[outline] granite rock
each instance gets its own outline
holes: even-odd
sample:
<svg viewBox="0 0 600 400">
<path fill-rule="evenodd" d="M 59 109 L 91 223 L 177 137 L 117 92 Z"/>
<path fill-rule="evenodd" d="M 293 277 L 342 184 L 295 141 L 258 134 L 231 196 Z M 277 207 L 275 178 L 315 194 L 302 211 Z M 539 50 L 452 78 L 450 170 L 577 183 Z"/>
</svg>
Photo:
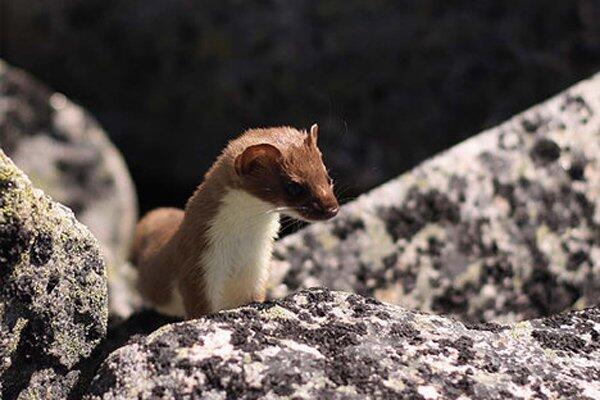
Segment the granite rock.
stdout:
<svg viewBox="0 0 600 400">
<path fill-rule="evenodd" d="M 549 100 L 488 131 L 482 133 L 424 163 L 411 171 L 344 206 L 338 216 L 330 222 L 317 224 L 285 238 L 277 244 L 271 279 L 271 296 L 280 297 L 303 288 L 318 286 L 353 292 L 413 309 L 453 315 L 467 321 L 520 320 L 553 314 L 563 310 L 596 304 L 600 298 L 600 110 L 600 75 L 596 75 Z"/>
<path fill-rule="evenodd" d="M 28 178 L 0 150 L 0 397 L 4 399 L 23 398 L 65 398 L 77 384 L 79 377 L 79 368 L 105 336 L 107 316 L 107 295 L 105 265 L 97 241 L 83 225 L 77 222 L 71 210 L 53 201 L 40 190 L 33 187 Z"/>
<path fill-rule="evenodd" d="M 284 299 L 222 312 L 196 320 L 167 325 L 147 337 L 139 337 L 110 355 L 98 372 L 85 398 L 105 400 L 127 398 L 150 399 L 244 399 L 319 398 L 342 399 L 455 399 L 459 398 L 482 399 L 566 398 L 591 399 L 600 397 L 600 309 L 593 308 L 512 325 L 490 324 L 464 324 L 449 318 L 411 311 L 354 294 L 317 289 L 299 292 Z"/>
<path fill-rule="evenodd" d="M 0 146 L 6 153 L 28 176 L 35 186 L 43 190 L 53 198 L 73 210 L 78 220 L 88 227 L 102 245 L 108 268 L 111 286 L 111 305 L 114 313 L 123 315 L 129 312 L 128 300 L 120 298 L 122 282 L 127 282 L 127 276 L 114 277 L 129 270 L 120 267 L 125 260 L 137 217 L 137 205 L 135 191 L 126 166 L 118 150 L 113 146 L 100 126 L 85 110 L 73 103 L 63 95 L 52 91 L 22 71 L 0 61 Z"/>
</svg>

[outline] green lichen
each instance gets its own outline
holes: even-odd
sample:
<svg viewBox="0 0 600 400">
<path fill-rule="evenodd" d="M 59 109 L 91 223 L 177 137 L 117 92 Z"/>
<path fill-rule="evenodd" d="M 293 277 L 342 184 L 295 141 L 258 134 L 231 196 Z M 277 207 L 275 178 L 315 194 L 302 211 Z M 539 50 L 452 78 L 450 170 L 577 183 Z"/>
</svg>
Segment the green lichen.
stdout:
<svg viewBox="0 0 600 400">
<path fill-rule="evenodd" d="M 274 305 L 276 306 L 270 308 L 266 311 L 266 315 L 271 318 L 279 318 L 291 320 L 293 319 L 297 319 L 295 315 L 290 311 L 278 305 Z"/>
<path fill-rule="evenodd" d="M 4 184 L 14 180 L 14 178 L 18 176 L 18 175 L 14 169 L 5 166 L 1 166 L 3 167 L 0 167 L 0 184 Z M 4 156 L 0 159 L 4 162 Z"/>
<path fill-rule="evenodd" d="M 86 269 L 86 264 L 91 258 L 95 262 L 102 263 L 99 247 L 96 240 L 86 228 L 77 222 L 70 211 L 55 203 L 39 189 L 34 188 L 28 178 L 0 151 L 0 183 L 10 181 L 12 185 L 4 185 L 1 194 L 0 223 L 13 224 L 17 221 L 30 238 L 30 247 L 42 232 L 51 236 L 51 245 L 43 245 L 42 250 L 49 258 L 50 262 L 46 261 L 41 265 L 31 264 L 30 253 L 25 246 L 11 272 L 11 279 L 26 277 L 24 289 L 32 300 L 15 308 L 12 299 L 0 298 L 4 305 L 2 314 L 10 313 L 14 324 L 9 331 L 5 321 L 0 328 L 9 334 L 3 340 L 3 353 L 12 358 L 19 355 L 18 343 L 22 340 L 30 313 L 38 315 L 41 320 L 32 327 L 31 335 L 40 336 L 39 329 L 48 329 L 51 341 L 42 344 L 36 339 L 36 351 L 56 357 L 56 363 L 68 367 L 73 367 L 84 358 L 89 356 L 105 334 L 108 309 L 107 289 L 104 271 L 100 271 L 100 275 Z M 60 387 L 71 387 L 74 383 L 73 379 L 57 374 L 54 365 L 39 364 L 35 358 L 29 364 L 21 366 L 32 374 L 31 382 L 2 382 L 2 385 L 24 385 L 19 398 L 41 398 L 35 386 L 47 381 L 58 382 Z M 50 275 L 59 280 L 51 292 L 47 292 Z M 88 328 L 99 334 L 97 338 L 86 337 Z M 70 240 L 75 245 L 67 252 L 64 244 Z M 78 320 L 77 315 L 85 315 L 85 321 Z M 5 369 L 11 362 L 2 364 Z M 48 371 L 54 375 L 45 376 Z"/>
<path fill-rule="evenodd" d="M 556 351 L 552 349 L 547 348 L 543 348 L 542 350 L 547 358 L 552 359 L 556 357 Z"/>
<path fill-rule="evenodd" d="M 92 351 L 86 346 L 82 346 L 82 333 L 78 331 L 76 333 L 72 330 L 65 332 L 64 330 L 56 329 L 55 340 L 56 345 L 54 347 L 55 356 L 59 357 L 64 364 L 68 366 L 72 366 L 77 361 L 81 355 L 87 356 Z"/>
<path fill-rule="evenodd" d="M 532 330 L 531 323 L 526 321 L 522 321 L 524 322 L 519 322 L 514 324 L 512 328 L 509 332 L 509 334 L 513 339 L 518 340 L 525 338 L 529 336 Z"/>
</svg>

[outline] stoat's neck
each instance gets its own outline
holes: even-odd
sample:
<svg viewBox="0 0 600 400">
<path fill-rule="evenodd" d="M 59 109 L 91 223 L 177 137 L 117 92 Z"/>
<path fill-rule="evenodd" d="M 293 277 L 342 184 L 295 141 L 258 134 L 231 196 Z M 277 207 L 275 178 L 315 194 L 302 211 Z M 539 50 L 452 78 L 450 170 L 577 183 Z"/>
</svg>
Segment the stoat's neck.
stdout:
<svg viewBox="0 0 600 400">
<path fill-rule="evenodd" d="M 274 210 L 274 206 L 240 189 L 224 188 L 213 214 L 205 227 L 202 249 L 197 260 L 198 266 L 203 272 L 203 286 L 211 311 L 236 307 L 255 300 L 256 293 L 260 293 L 268 275 L 268 268 L 274 241 L 279 230 L 279 215 Z"/>
</svg>

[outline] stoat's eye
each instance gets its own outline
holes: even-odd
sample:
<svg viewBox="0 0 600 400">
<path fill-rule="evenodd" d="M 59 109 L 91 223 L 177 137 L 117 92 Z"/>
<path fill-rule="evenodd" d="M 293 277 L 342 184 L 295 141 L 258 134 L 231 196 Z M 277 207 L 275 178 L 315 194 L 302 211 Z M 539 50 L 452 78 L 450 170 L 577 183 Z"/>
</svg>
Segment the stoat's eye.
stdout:
<svg viewBox="0 0 600 400">
<path fill-rule="evenodd" d="M 287 181 L 284 186 L 284 189 L 287 195 L 292 198 L 296 198 L 301 197 L 307 194 L 307 189 L 302 185 L 296 182 L 291 181 Z"/>
</svg>

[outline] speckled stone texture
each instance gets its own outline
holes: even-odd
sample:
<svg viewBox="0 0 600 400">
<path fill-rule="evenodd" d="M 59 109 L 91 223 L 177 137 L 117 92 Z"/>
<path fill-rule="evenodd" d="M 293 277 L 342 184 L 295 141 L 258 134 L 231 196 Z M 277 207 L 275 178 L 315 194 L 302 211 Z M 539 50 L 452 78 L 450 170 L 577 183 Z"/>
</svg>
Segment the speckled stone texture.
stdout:
<svg viewBox="0 0 600 400">
<path fill-rule="evenodd" d="M 90 232 L 77 221 L 70 210 L 46 197 L 42 191 L 34 188 L 28 178 L 0 150 L 0 398 L 49 399 L 65 398 L 78 383 L 79 368 L 106 334 L 107 308 L 107 295 L 105 267 L 97 242 Z"/>
<path fill-rule="evenodd" d="M 300 292 L 281 300 L 242 308 L 187 322 L 168 325 L 145 338 L 137 338 L 111 355 L 102 366 L 92 384 L 87 399 L 120 399 L 124 398 L 153 399 L 280 399 L 284 398 L 305 399 L 478 399 L 592 399 L 600 397 L 600 309 L 589 309 L 511 325 L 493 324 L 466 325 L 448 318 L 409 311 L 354 294 L 315 289 Z"/>
<path fill-rule="evenodd" d="M 111 304 L 114 314 L 124 315 L 129 312 L 129 299 L 118 298 L 123 292 L 121 285 L 128 280 L 126 276 L 115 279 L 115 275 L 128 272 L 128 268 L 119 268 L 125 260 L 137 217 L 137 204 L 135 190 L 126 166 L 119 152 L 108 139 L 104 131 L 86 111 L 74 104 L 63 95 L 52 91 L 24 72 L 12 67 L 0 60 L 0 146 L 18 167 L 26 173 L 35 186 L 43 190 L 53 198 L 73 210 L 78 220 L 89 228 L 102 245 L 108 268 L 112 295 Z"/>
<path fill-rule="evenodd" d="M 600 76 L 596 75 L 497 127 L 472 138 L 343 207 L 339 216 L 330 222 L 316 224 L 279 242 L 276 248 L 271 280 L 271 296 L 280 297 L 302 288 L 321 286 L 358 293 L 413 309 L 453 315 L 466 321 L 513 321 L 549 315 L 563 310 L 597 304 L 600 298 Z"/>
</svg>

